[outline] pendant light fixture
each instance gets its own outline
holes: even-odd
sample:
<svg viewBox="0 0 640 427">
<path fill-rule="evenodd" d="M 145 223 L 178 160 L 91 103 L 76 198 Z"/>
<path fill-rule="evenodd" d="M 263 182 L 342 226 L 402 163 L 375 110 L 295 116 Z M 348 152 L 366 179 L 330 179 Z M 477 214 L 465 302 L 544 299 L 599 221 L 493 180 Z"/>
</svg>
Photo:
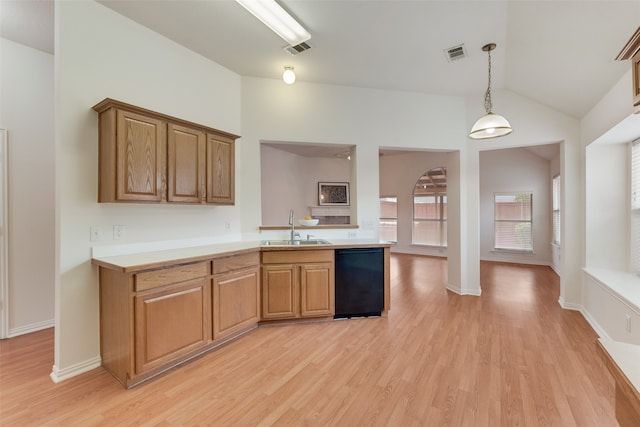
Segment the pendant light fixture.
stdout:
<svg viewBox="0 0 640 427">
<path fill-rule="evenodd" d="M 483 46 L 482 51 L 488 52 L 488 85 L 484 99 L 484 103 L 486 114 L 475 122 L 469 134 L 469 138 L 474 139 L 486 139 L 499 137 L 507 135 L 512 132 L 511 126 L 505 118 L 492 112 L 491 89 L 491 51 L 495 49 L 496 43 L 490 43 Z"/>
</svg>

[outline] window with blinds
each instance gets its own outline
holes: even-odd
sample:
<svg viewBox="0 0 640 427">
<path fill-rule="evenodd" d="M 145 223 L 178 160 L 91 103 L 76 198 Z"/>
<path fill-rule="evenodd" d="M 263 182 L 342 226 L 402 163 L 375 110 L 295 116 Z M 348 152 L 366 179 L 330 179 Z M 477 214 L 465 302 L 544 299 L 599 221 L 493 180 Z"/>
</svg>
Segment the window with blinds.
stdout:
<svg viewBox="0 0 640 427">
<path fill-rule="evenodd" d="M 384 241 L 397 242 L 397 197 L 380 197 L 380 214 L 379 227 L 380 239 Z"/>
<path fill-rule="evenodd" d="M 412 244 L 442 247 L 447 247 L 447 172 L 445 167 L 441 166 L 429 170 L 422 175 L 415 184 L 413 194 L 413 211 Z"/>
<path fill-rule="evenodd" d="M 447 196 L 444 194 L 433 194 L 429 195 L 413 196 L 414 217 L 413 226 L 413 236 L 412 243 L 417 244 L 442 247 L 447 247 L 447 227 L 446 223 L 447 209 Z"/>
<path fill-rule="evenodd" d="M 552 211 L 553 221 L 553 235 L 552 240 L 554 244 L 559 245 L 561 240 L 560 234 L 561 228 L 561 197 L 560 193 L 561 189 L 561 179 L 560 175 L 553 176 L 552 187 Z"/>
<path fill-rule="evenodd" d="M 631 262 L 631 270 L 637 274 L 640 274 L 640 138 L 631 144 L 631 248 L 630 252 Z"/>
<path fill-rule="evenodd" d="M 532 223 L 532 192 L 519 192 L 517 193 L 498 193 L 494 194 L 494 216 L 495 238 L 494 250 L 500 250 L 526 252 L 533 253 Z"/>
</svg>

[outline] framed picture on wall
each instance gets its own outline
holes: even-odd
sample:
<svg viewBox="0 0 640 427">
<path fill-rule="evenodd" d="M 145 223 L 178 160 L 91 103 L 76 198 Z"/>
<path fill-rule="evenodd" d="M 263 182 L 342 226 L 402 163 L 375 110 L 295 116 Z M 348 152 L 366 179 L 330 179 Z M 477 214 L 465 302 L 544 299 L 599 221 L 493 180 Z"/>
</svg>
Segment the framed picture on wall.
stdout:
<svg viewBox="0 0 640 427">
<path fill-rule="evenodd" d="M 320 206 L 350 206 L 349 183 L 343 182 L 318 182 L 318 202 Z"/>
</svg>

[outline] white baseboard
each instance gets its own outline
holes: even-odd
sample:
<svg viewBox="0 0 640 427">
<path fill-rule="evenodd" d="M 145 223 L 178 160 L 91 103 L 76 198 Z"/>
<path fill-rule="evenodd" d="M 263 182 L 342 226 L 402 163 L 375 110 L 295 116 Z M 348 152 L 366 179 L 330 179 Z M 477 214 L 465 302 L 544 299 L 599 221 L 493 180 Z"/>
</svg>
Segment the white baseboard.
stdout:
<svg viewBox="0 0 640 427">
<path fill-rule="evenodd" d="M 562 296 L 558 300 L 558 302 L 562 308 L 570 310 L 580 311 L 582 312 L 584 307 L 580 304 L 572 303 L 567 303 Z"/>
<path fill-rule="evenodd" d="M 585 307 L 580 304 L 566 303 L 562 297 L 558 301 L 561 307 L 564 309 L 579 311 L 592 328 L 598 335 L 601 338 L 611 339 L 604 329 L 600 326 L 598 322 L 592 317 Z"/>
<path fill-rule="evenodd" d="M 7 338 L 10 338 L 50 328 L 55 326 L 55 320 L 53 319 L 43 321 L 15 328 L 9 329 L 8 333 Z"/>
<path fill-rule="evenodd" d="M 63 369 L 59 369 L 56 365 L 53 365 L 52 373 L 49 375 L 55 384 L 73 377 L 97 368 L 101 366 L 101 360 L 100 356 L 96 356 L 96 357 L 76 364 Z"/>
<path fill-rule="evenodd" d="M 606 332 L 598 323 L 589 313 L 586 309 L 582 308 L 584 309 L 580 310 L 582 315 L 587 321 L 592 328 L 597 333 L 600 338 L 611 339 L 609 335 Z"/>
<path fill-rule="evenodd" d="M 448 285 L 447 283 L 446 289 L 459 295 L 463 295 L 480 296 L 481 294 L 481 289 L 476 289 L 460 288 L 459 286 L 455 286 L 449 283 Z"/>
</svg>

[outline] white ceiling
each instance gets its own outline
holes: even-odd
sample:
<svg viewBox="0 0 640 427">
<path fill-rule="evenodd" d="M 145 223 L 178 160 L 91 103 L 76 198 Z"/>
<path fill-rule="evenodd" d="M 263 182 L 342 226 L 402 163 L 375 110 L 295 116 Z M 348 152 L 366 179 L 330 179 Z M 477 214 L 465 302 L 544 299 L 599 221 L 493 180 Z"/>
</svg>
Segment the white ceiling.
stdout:
<svg viewBox="0 0 640 427">
<path fill-rule="evenodd" d="M 371 1 L 363 0 L 278 0 L 311 33 L 310 50 L 294 57 L 281 50 L 286 43 L 233 0 L 102 0 L 102 4 L 150 28 L 243 76 L 279 78 L 285 65 L 294 65 L 299 81 L 429 93 L 477 97 L 480 105 L 487 82 L 487 56 L 480 48 L 490 41 L 498 44 L 492 55 L 492 88 L 509 90 L 577 118 L 582 118 L 630 67 L 628 62 L 614 61 L 615 57 L 640 24 L 640 0 L 497 1 L 475 0 L 466 1 L 402 0 Z M 53 52 L 53 1 L 1 0 L 0 5 L 0 36 L 49 52 Z M 468 57 L 454 62 L 447 61 L 444 50 L 462 43 L 466 46 Z M 494 105 L 500 113 L 499 91 L 494 91 Z"/>
</svg>

